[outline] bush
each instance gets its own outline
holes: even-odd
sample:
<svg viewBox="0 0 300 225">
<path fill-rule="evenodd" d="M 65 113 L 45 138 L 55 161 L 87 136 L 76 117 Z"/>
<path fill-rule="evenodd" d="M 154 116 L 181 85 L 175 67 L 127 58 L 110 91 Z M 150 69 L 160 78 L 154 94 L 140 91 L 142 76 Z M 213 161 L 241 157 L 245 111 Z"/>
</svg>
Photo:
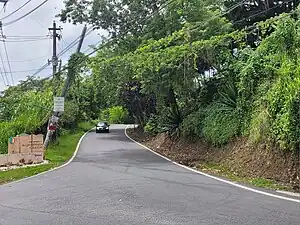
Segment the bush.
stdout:
<svg viewBox="0 0 300 225">
<path fill-rule="evenodd" d="M 147 133 L 152 134 L 150 135 L 155 135 L 161 132 L 161 127 L 160 129 L 159 122 L 157 116 L 153 115 L 149 118 L 149 119 L 144 128 L 144 132 Z"/>
<path fill-rule="evenodd" d="M 287 64 L 282 66 L 282 68 L 278 71 L 280 76 L 271 89 L 267 92 L 268 111 L 270 112 L 271 130 L 271 137 L 279 144 L 281 149 L 286 150 L 295 150 L 299 142 L 299 131 L 300 117 L 299 112 L 300 108 L 299 104 L 300 100 L 300 67 L 296 65 Z"/>
<path fill-rule="evenodd" d="M 109 108 L 102 111 L 100 115 L 100 120 L 106 121 L 110 123 L 118 124 L 125 123 L 127 120 L 128 122 L 128 111 L 122 107 L 120 106 L 116 106 Z"/>
<path fill-rule="evenodd" d="M 202 132 L 205 115 L 204 111 L 201 109 L 189 115 L 185 118 L 184 118 L 182 123 L 181 128 L 182 135 L 186 138 L 190 138 L 203 137 Z"/>
<path fill-rule="evenodd" d="M 77 122 L 80 121 L 80 114 L 79 107 L 76 103 L 72 101 L 69 101 L 65 103 L 65 107 L 64 111 L 60 120 L 61 127 L 63 127 L 69 129 L 75 129 L 77 125 Z"/>
<path fill-rule="evenodd" d="M 222 110 L 222 106 L 221 108 L 219 104 L 213 104 L 213 105 L 207 108 L 206 111 L 206 115 L 207 115 L 204 120 L 203 128 L 202 132 L 205 139 L 215 145 L 221 145 L 225 144 L 232 138 L 233 138 L 239 134 L 240 128 L 240 122 L 238 114 L 235 109 L 235 111 Z"/>
<path fill-rule="evenodd" d="M 47 110 L 51 103 L 52 93 L 50 89 L 48 89 L 43 92 L 36 93 L 33 91 L 24 92 L 20 97 L 19 101 L 15 104 L 17 105 L 16 110 L 11 114 L 13 115 L 10 121 L 0 122 L 0 153 L 7 153 L 8 139 L 22 133 L 32 133 L 42 126 L 47 120 L 49 111 Z M 13 102 L 11 107 L 13 109 Z"/>
</svg>

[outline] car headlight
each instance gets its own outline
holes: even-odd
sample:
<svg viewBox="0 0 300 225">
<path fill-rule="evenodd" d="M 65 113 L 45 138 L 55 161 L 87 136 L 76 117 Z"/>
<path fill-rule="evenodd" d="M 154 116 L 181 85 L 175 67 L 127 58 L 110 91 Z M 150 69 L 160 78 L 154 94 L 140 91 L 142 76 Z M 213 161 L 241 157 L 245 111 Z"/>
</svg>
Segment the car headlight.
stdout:
<svg viewBox="0 0 300 225">
<path fill-rule="evenodd" d="M 107 126 L 106 129 L 109 129 Z"/>
</svg>

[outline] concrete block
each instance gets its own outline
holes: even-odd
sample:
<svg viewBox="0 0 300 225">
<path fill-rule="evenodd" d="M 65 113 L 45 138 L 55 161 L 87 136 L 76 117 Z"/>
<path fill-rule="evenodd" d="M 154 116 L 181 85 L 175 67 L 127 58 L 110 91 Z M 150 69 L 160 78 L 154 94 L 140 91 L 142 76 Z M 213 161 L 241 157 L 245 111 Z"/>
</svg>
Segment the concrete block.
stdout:
<svg viewBox="0 0 300 225">
<path fill-rule="evenodd" d="M 7 155 L 5 154 L 1 155 L 0 156 L 0 166 L 6 166 L 8 162 Z"/>
<path fill-rule="evenodd" d="M 43 135 L 39 134 L 41 135 L 32 135 L 32 139 L 30 140 L 32 140 L 31 151 L 34 152 L 44 152 L 43 141 Z"/>
<path fill-rule="evenodd" d="M 25 162 L 24 156 L 21 154 L 8 154 L 7 156 L 7 160 L 9 165 L 17 165 L 24 164 Z"/>
<path fill-rule="evenodd" d="M 33 153 L 29 154 L 33 157 L 32 158 L 33 163 L 39 163 L 43 162 L 44 158 L 44 153 L 42 152 L 35 152 L 37 153 Z"/>
<path fill-rule="evenodd" d="M 18 137 L 14 137 L 16 138 L 13 138 L 13 142 L 11 144 L 9 141 L 8 146 L 8 154 L 13 154 L 20 153 L 20 141 Z"/>
<path fill-rule="evenodd" d="M 26 135 L 22 136 L 18 136 L 18 138 L 20 142 L 20 153 L 30 153 L 31 151 L 31 135 Z"/>
</svg>

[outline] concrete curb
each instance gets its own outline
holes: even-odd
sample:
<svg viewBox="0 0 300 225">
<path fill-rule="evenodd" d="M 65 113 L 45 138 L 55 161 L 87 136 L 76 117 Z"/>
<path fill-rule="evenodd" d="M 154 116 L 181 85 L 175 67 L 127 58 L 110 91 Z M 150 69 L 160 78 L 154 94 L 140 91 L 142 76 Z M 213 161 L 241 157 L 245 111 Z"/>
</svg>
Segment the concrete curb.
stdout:
<svg viewBox="0 0 300 225">
<path fill-rule="evenodd" d="M 300 203 L 300 200 L 298 199 L 291 198 L 266 192 L 252 188 L 244 186 L 240 184 L 236 183 L 213 176 L 202 172 L 191 168 L 173 161 L 170 159 L 154 151 L 142 144 L 134 140 L 127 134 L 127 130 L 129 127 L 129 125 L 127 125 L 124 132 L 126 137 L 135 143 L 146 149 L 156 155 L 174 164 L 190 171 L 207 177 L 224 183 L 240 188 L 246 190 L 256 193 L 271 197 L 275 198 L 289 201 L 293 202 Z"/>
<path fill-rule="evenodd" d="M 16 183 L 24 181 L 29 179 L 34 178 L 38 176 L 43 175 L 50 172 L 60 169 L 68 165 L 73 161 L 76 156 L 78 152 L 82 141 L 87 134 L 95 128 L 93 128 L 83 134 L 79 140 L 77 144 L 76 148 L 71 158 L 65 163 L 59 166 L 46 171 L 40 173 L 32 176 L 23 178 L 15 181 L 10 182 L 0 185 L 0 188 L 4 186 L 8 186 L 13 184 Z"/>
</svg>

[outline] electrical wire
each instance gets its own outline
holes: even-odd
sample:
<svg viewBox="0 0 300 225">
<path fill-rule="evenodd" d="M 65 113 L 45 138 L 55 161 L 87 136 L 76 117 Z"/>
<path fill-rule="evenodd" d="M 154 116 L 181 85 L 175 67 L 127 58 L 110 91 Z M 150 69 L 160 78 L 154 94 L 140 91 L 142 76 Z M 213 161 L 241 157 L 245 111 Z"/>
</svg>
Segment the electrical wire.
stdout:
<svg viewBox="0 0 300 225">
<path fill-rule="evenodd" d="M 3 74 L 2 70 L 0 66 L 0 72 L 3 82 L 5 86 L 6 88 L 7 86 L 5 79 L 4 72 Z"/>
<path fill-rule="evenodd" d="M 19 73 L 32 72 L 37 70 L 35 69 L 31 69 L 27 70 L 21 70 L 17 71 L 5 72 L 8 73 L 14 73 L 12 74 L 16 73 Z M 49 68 L 47 69 L 52 69 L 50 68 Z M 3 73 L 4 75 L 4 72 Z"/>
<path fill-rule="evenodd" d="M 35 72 L 32 76 L 35 76 L 36 75 L 42 71 L 50 65 L 50 63 L 48 63 L 44 65 Z"/>
<path fill-rule="evenodd" d="M 22 16 L 14 20 L 10 21 L 6 23 L 3 23 L 2 26 L 7 26 L 17 22 L 21 20 L 29 15 L 38 9 L 46 3 L 49 1 L 47 0 L 45 0 L 33 9 L 28 12 Z"/>
<path fill-rule="evenodd" d="M 284 6 L 282 5 L 287 4 L 295 0 L 289 0 L 285 2 L 284 1 L 272 7 L 262 11 L 255 14 L 251 15 L 250 16 L 243 19 L 237 21 L 232 24 L 236 24 L 246 21 L 248 19 L 252 18 L 264 13 L 276 8 L 279 7 Z"/>
<path fill-rule="evenodd" d="M 6 70 L 3 58 L 0 50 L 0 59 L 2 64 L 3 72 L 3 73 L 5 77 L 7 82 L 7 86 L 11 85 L 10 84 L 9 79 L 8 79 Z"/>
<path fill-rule="evenodd" d="M 31 39 L 25 40 L 12 40 L 0 39 L 1 42 L 14 43 L 20 43 L 31 42 L 44 41 L 49 39 L 35 39 L 29 40 Z"/>
<path fill-rule="evenodd" d="M 9 17 L 17 12 L 27 5 L 27 4 L 31 2 L 33 0 L 29 0 L 26 2 L 18 8 L 6 16 L 0 19 L 0 21 L 1 21 Z"/>
<path fill-rule="evenodd" d="M 4 48 L 7 60 L 8 67 L 10 72 L 12 83 L 14 86 L 14 79 L 12 74 L 11 65 L 9 59 L 8 53 L 5 41 L 3 41 Z"/>
<path fill-rule="evenodd" d="M 57 55 L 57 57 L 60 57 L 66 53 L 77 44 L 80 40 L 80 37 L 82 36 L 79 36 L 66 47 L 60 52 Z M 36 75 L 49 66 L 49 63 L 47 63 L 45 64 L 32 75 L 34 76 Z M 93 27 L 89 27 L 87 30 L 87 32 L 85 36 L 85 37 L 87 36 L 93 31 Z"/>
<path fill-rule="evenodd" d="M 109 45 L 118 38 L 120 38 L 120 36 L 128 34 L 131 30 L 135 28 L 135 26 L 131 26 L 133 27 L 127 29 L 126 31 L 121 34 L 117 35 L 117 37 L 113 38 L 112 38 L 105 43 L 99 47 L 94 49 L 93 51 L 86 55 L 88 57 L 92 55 L 99 50 L 104 48 L 105 47 Z M 158 10 L 154 11 L 150 14 L 142 19 L 140 22 L 141 23 L 143 23 L 149 19 L 157 13 L 159 13 L 159 12 L 167 7 L 171 4 L 175 2 L 177 0 L 169 0 L 171 1 L 167 1 L 164 5 L 163 3 L 160 8 Z M 62 70 L 60 72 L 64 71 L 68 69 L 67 64 L 66 64 Z M 51 74 L 46 77 L 42 79 L 48 79 L 54 76 Z M 85 59 L 82 60 L 77 63 L 79 64 L 85 61 Z M 80 35 L 79 39 L 81 37 Z"/>
<path fill-rule="evenodd" d="M 209 21 L 211 21 L 219 17 L 222 17 L 233 11 L 235 9 L 244 4 L 247 0 L 242 0 L 242 1 L 230 7 L 224 12 L 219 14 L 212 17 Z M 200 27 L 203 24 L 198 24 L 200 25 L 196 25 L 191 28 L 190 29 L 190 30 L 194 30 Z"/>
<path fill-rule="evenodd" d="M 39 35 L 33 36 L 29 36 L 31 35 L 27 36 L 23 35 L 24 36 L 16 35 L 8 35 L 10 36 L 5 35 L 5 38 L 20 39 L 33 39 L 44 38 L 48 38 L 49 40 L 50 36 L 51 35 L 41 35 L 37 36 Z"/>
<path fill-rule="evenodd" d="M 112 38 L 105 43 L 99 47 L 94 49 L 91 53 L 87 54 L 87 56 L 90 56 L 99 50 L 103 49 L 105 47 L 110 44 L 112 44 L 110 43 L 116 40 L 114 39 L 120 38 L 120 36 L 128 34 L 131 30 L 135 28 L 135 26 L 131 26 L 133 27 L 127 29 L 126 31 L 121 34 L 117 35 L 117 37 L 116 38 Z M 163 3 L 162 5 L 158 10 L 154 11 L 150 14 L 142 19 L 139 23 L 143 23 L 150 19 L 153 16 L 157 13 L 164 9 L 176 1 L 177 0 L 169 0 L 171 1 L 167 1 L 164 5 Z"/>
<path fill-rule="evenodd" d="M 77 44 L 80 40 L 81 36 L 79 36 L 73 41 L 59 53 L 58 52 L 58 56 L 61 56 L 67 52 Z M 86 35 L 85 33 L 85 37 L 86 37 L 92 33 L 93 31 L 92 27 L 89 27 L 87 30 Z"/>
<path fill-rule="evenodd" d="M 99 50 L 100 50 L 109 45 L 114 39 L 111 39 L 99 47 L 94 49 L 93 51 L 86 55 L 88 57 L 92 55 Z M 217 16 L 223 16 L 227 14 L 236 8 L 242 5 L 245 1 L 246 0 L 244 0 L 231 7 L 225 12 Z M 49 75 L 49 76 L 44 78 L 44 79 L 48 79 L 52 77 L 54 75 Z M 79 60 L 78 64 L 82 63 L 86 59 L 84 59 L 80 61 Z M 130 28 L 125 32 L 124 32 L 125 34 L 129 32 L 132 28 Z M 68 69 L 66 65 L 65 64 L 63 71 Z M 271 9 L 265 10 L 265 12 L 270 10 L 273 8 L 269 8 Z M 287 3 L 288 3 L 292 1 L 292 0 L 287 1 L 289 2 L 284 2 Z M 195 26 L 193 29 L 194 29 L 200 26 Z M 148 15 L 148 17 L 143 20 L 147 20 L 149 17 Z M 171 2 L 168 4 L 171 4 L 172 0 Z M 157 12 L 161 10 L 156 11 Z M 245 19 L 247 19 L 246 17 Z"/>
</svg>

